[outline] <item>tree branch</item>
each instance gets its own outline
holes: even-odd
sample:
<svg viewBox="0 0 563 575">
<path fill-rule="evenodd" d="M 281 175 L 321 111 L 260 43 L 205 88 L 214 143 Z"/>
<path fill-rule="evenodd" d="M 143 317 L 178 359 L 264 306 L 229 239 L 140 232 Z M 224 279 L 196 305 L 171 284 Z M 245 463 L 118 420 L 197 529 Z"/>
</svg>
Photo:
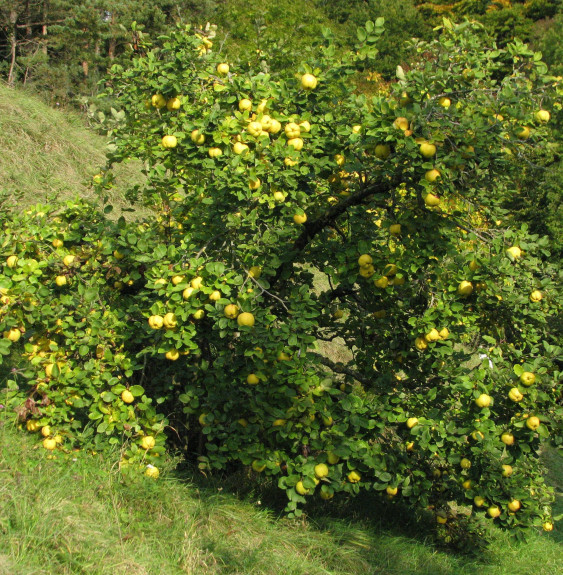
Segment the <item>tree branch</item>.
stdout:
<svg viewBox="0 0 563 575">
<path fill-rule="evenodd" d="M 371 380 L 364 376 L 360 373 L 356 371 L 339 364 L 335 363 L 329 359 L 315 352 L 307 352 L 317 358 L 321 364 L 327 367 L 336 373 L 348 375 L 364 385 L 369 385 L 372 383 Z"/>
<path fill-rule="evenodd" d="M 295 241 L 292 247 L 287 251 L 288 257 L 279 267 L 270 285 L 272 287 L 281 279 L 288 268 L 292 266 L 294 261 L 297 256 L 314 238 L 314 237 L 326 227 L 332 225 L 338 217 L 347 211 L 347 209 L 353 206 L 362 204 L 367 198 L 377 195 L 381 195 L 382 204 L 386 200 L 391 189 L 396 186 L 394 181 L 388 181 L 384 183 L 376 183 L 365 186 L 358 191 L 332 207 L 315 220 L 308 222 L 303 225 L 303 231 Z"/>
</svg>

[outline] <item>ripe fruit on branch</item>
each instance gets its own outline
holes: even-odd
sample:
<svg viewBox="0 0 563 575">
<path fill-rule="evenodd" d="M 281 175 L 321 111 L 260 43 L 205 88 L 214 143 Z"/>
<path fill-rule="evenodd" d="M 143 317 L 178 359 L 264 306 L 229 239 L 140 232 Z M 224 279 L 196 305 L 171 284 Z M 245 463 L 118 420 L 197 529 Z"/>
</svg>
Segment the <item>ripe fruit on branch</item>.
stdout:
<svg viewBox="0 0 563 575">
<path fill-rule="evenodd" d="M 259 178 L 254 178 L 256 179 L 250 179 L 249 182 L 249 186 L 250 190 L 256 190 L 260 188 L 261 184 L 261 182 Z"/>
<path fill-rule="evenodd" d="M 502 476 L 505 477 L 509 477 L 512 475 L 513 471 L 512 465 L 504 464 L 502 466 Z"/>
<path fill-rule="evenodd" d="M 251 122 L 247 127 L 247 131 L 251 136 L 255 137 L 259 137 L 262 133 L 263 131 L 261 122 Z"/>
<path fill-rule="evenodd" d="M 374 152 L 376 157 L 380 159 L 384 159 L 388 158 L 391 153 L 391 149 L 389 145 L 385 144 L 377 144 Z"/>
<path fill-rule="evenodd" d="M 249 147 L 245 144 L 237 141 L 233 146 L 233 151 L 235 154 L 240 155 L 244 154 L 249 151 Z"/>
<path fill-rule="evenodd" d="M 523 372 L 520 377 L 520 380 L 522 384 L 526 386 L 530 386 L 534 384 L 536 380 L 536 377 L 534 373 L 530 372 Z"/>
<path fill-rule="evenodd" d="M 529 416 L 526 421 L 526 425 L 530 430 L 534 431 L 538 429 L 540 427 L 541 423 L 538 417 L 534 416 Z"/>
<path fill-rule="evenodd" d="M 16 328 L 12 328 L 8 330 L 3 332 L 3 337 L 15 343 L 16 342 L 21 338 L 21 331 Z"/>
<path fill-rule="evenodd" d="M 153 329 L 157 330 L 162 328 L 164 324 L 164 320 L 162 316 L 158 315 L 152 315 L 154 316 L 150 316 L 148 320 L 149 326 Z"/>
<path fill-rule="evenodd" d="M 418 418 L 414 417 L 413 417 L 407 419 L 406 424 L 409 429 L 411 429 L 418 424 Z"/>
<path fill-rule="evenodd" d="M 336 154 L 334 157 L 335 160 L 338 166 L 343 166 L 346 160 L 345 156 L 341 154 Z"/>
<path fill-rule="evenodd" d="M 167 359 L 171 361 L 175 361 L 179 359 L 180 353 L 177 349 L 172 349 L 165 353 L 166 360 Z"/>
<path fill-rule="evenodd" d="M 169 111 L 174 111 L 180 109 L 181 105 L 181 100 L 177 97 L 173 97 L 168 100 L 166 106 Z"/>
<path fill-rule="evenodd" d="M 304 74 L 301 78 L 301 86 L 306 90 L 311 90 L 315 89 L 318 83 L 317 79 L 314 75 L 310 74 Z"/>
<path fill-rule="evenodd" d="M 209 148 L 208 153 L 208 154 L 211 158 L 215 158 L 221 156 L 223 152 L 222 152 L 221 148 L 215 147 Z"/>
<path fill-rule="evenodd" d="M 173 313 L 167 313 L 163 318 L 163 324 L 166 329 L 174 329 L 177 325 L 177 318 L 175 314 Z"/>
<path fill-rule="evenodd" d="M 229 73 L 230 69 L 229 64 L 225 63 L 221 63 L 217 65 L 216 70 L 218 74 L 222 76 L 226 76 Z"/>
<path fill-rule="evenodd" d="M 15 255 L 10 255 L 6 260 L 6 264 L 8 268 L 13 268 L 16 266 L 18 259 L 19 258 Z"/>
<path fill-rule="evenodd" d="M 436 147 L 435 145 L 428 142 L 422 142 L 419 148 L 420 152 L 425 158 L 429 158 L 433 157 L 436 153 Z"/>
<path fill-rule="evenodd" d="M 310 490 L 304 487 L 303 483 L 302 481 L 298 481 L 295 487 L 296 492 L 301 495 L 306 495 L 310 493 Z"/>
<path fill-rule="evenodd" d="M 499 516 L 500 516 L 501 512 L 500 508 L 497 506 L 492 506 L 488 508 L 487 513 L 491 518 L 495 518 Z"/>
<path fill-rule="evenodd" d="M 415 339 L 415 346 L 418 350 L 422 351 L 428 348 L 428 344 L 427 340 L 424 337 L 420 336 Z"/>
<path fill-rule="evenodd" d="M 383 276 L 374 281 L 374 285 L 379 288 L 383 289 L 387 288 L 389 284 L 389 279 L 385 276 Z"/>
<path fill-rule="evenodd" d="M 506 250 L 506 253 L 516 259 L 520 258 L 522 254 L 522 252 L 520 248 L 516 246 L 512 246 Z"/>
<path fill-rule="evenodd" d="M 442 176 L 441 175 L 440 171 L 434 168 L 435 169 L 428 170 L 425 174 L 425 178 L 428 182 L 433 183 L 437 179 Z"/>
<path fill-rule="evenodd" d="M 259 266 L 252 266 L 249 271 L 249 275 L 255 279 L 259 279 L 262 273 L 262 268 Z"/>
<path fill-rule="evenodd" d="M 361 267 L 366 267 L 372 264 L 373 262 L 373 258 L 368 254 L 362 254 L 358 259 L 358 265 Z"/>
<path fill-rule="evenodd" d="M 540 109 L 535 113 L 535 117 L 538 122 L 543 123 L 547 123 L 550 119 L 550 112 L 546 110 Z"/>
<path fill-rule="evenodd" d="M 162 94 L 156 94 L 152 96 L 151 101 L 152 106 L 158 109 L 164 108 L 166 106 L 167 102 L 167 101 Z"/>
<path fill-rule="evenodd" d="M 43 440 L 42 444 L 44 448 L 51 451 L 55 449 L 57 447 L 57 443 L 55 439 L 53 438 L 48 438 L 48 437 Z"/>
<path fill-rule="evenodd" d="M 229 319 L 235 319 L 239 314 L 239 309 L 237 305 L 233 304 L 229 304 L 225 306 L 224 311 L 224 315 Z"/>
<path fill-rule="evenodd" d="M 299 137 L 301 132 L 300 126 L 294 122 L 290 122 L 285 126 L 284 130 L 285 134 L 289 140 Z"/>
<path fill-rule="evenodd" d="M 509 391 L 508 396 L 512 401 L 516 402 L 520 402 L 523 398 L 524 397 L 522 393 L 520 392 L 518 388 L 514 387 Z"/>
<path fill-rule="evenodd" d="M 307 221 L 307 217 L 306 214 L 295 214 L 293 217 L 294 222 L 297 224 L 303 224 Z"/>
<path fill-rule="evenodd" d="M 530 136 L 531 132 L 530 128 L 528 126 L 524 126 L 516 134 L 518 138 L 524 140 L 528 138 Z"/>
<path fill-rule="evenodd" d="M 428 342 L 432 342 L 436 341 L 440 339 L 440 334 L 437 329 L 434 328 L 424 336 L 425 338 Z"/>
<path fill-rule="evenodd" d="M 460 462 L 460 465 L 462 469 L 469 469 L 471 466 L 471 462 L 470 460 L 466 458 L 462 458 Z"/>
<path fill-rule="evenodd" d="M 542 292 L 538 290 L 534 290 L 530 295 L 530 300 L 535 303 L 536 303 L 542 300 L 543 299 L 543 295 Z"/>
<path fill-rule="evenodd" d="M 124 403 L 129 404 L 134 402 L 134 397 L 132 393 L 128 390 L 126 388 L 121 394 L 121 398 Z"/>
<path fill-rule="evenodd" d="M 425 205 L 429 207 L 434 207 L 439 205 L 440 203 L 440 198 L 435 195 L 431 193 L 428 193 L 425 198 Z"/>
<path fill-rule="evenodd" d="M 518 511 L 521 507 L 521 504 L 519 500 L 514 499 L 509 502 L 507 506 L 510 511 L 514 512 Z"/>
<path fill-rule="evenodd" d="M 314 467 L 314 471 L 315 475 L 318 479 L 321 479 L 329 475 L 329 469 L 327 465 L 323 463 L 319 463 Z"/>
<path fill-rule="evenodd" d="M 501 440 L 505 445 L 509 446 L 514 444 L 514 435 L 508 432 L 506 432 L 501 435 Z"/>
<path fill-rule="evenodd" d="M 146 450 L 152 449 L 156 444 L 155 438 L 153 436 L 147 435 L 149 436 L 144 436 L 141 441 L 141 447 Z"/>
<path fill-rule="evenodd" d="M 489 395 L 485 394 L 481 394 L 478 398 L 475 399 L 475 402 L 479 408 L 484 408 L 488 407 L 491 403 L 491 398 Z"/>
<path fill-rule="evenodd" d="M 368 265 L 360 267 L 359 274 L 363 277 L 368 279 L 375 274 L 375 269 L 373 265 L 369 264 Z"/>
<path fill-rule="evenodd" d="M 457 292 L 459 295 L 466 296 L 470 296 L 473 291 L 473 285 L 471 282 L 467 281 L 462 281 L 458 286 Z"/>
<path fill-rule="evenodd" d="M 238 106 L 240 111 L 242 112 L 247 111 L 251 111 L 252 109 L 252 104 L 251 100 L 245 98 L 245 99 L 240 100 Z"/>
<path fill-rule="evenodd" d="M 259 382 L 259 378 L 254 374 L 252 373 L 248 375 L 246 380 L 249 385 L 257 385 Z"/>
<path fill-rule="evenodd" d="M 297 137 L 296 138 L 292 138 L 287 141 L 287 145 L 293 147 L 296 151 L 300 151 L 303 147 L 304 143 L 302 139 Z"/>
<path fill-rule="evenodd" d="M 175 136 L 171 135 L 167 135 L 163 137 L 161 142 L 162 146 L 166 149 L 171 149 L 176 147 L 177 145 L 177 139 Z"/>
<path fill-rule="evenodd" d="M 398 129 L 400 129 L 404 131 L 408 130 L 409 126 L 409 122 L 407 118 L 403 117 L 397 117 L 393 123 L 393 126 Z"/>
<path fill-rule="evenodd" d="M 245 326 L 250 327 L 254 326 L 255 322 L 255 319 L 252 313 L 246 312 L 244 312 L 239 314 L 237 318 L 237 322 L 239 326 Z"/>
<path fill-rule="evenodd" d="M 347 477 L 349 482 L 352 483 L 356 483 L 360 481 L 361 480 L 361 476 L 358 472 L 354 470 L 349 473 Z"/>
<path fill-rule="evenodd" d="M 191 133 L 190 137 L 193 142 L 197 145 L 202 145 L 205 141 L 205 135 L 198 130 L 199 129 L 194 129 Z"/>
</svg>

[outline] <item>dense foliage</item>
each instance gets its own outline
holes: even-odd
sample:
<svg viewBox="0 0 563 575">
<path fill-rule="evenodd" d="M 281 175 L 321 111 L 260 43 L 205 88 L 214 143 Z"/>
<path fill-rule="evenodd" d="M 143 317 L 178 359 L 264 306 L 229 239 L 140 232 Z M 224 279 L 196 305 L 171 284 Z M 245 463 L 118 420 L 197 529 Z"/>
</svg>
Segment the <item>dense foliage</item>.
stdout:
<svg viewBox="0 0 563 575">
<path fill-rule="evenodd" d="M 243 63 L 259 49 L 269 54 L 264 64 L 275 70 L 297 65 L 303 46 L 311 46 L 321 35 L 322 26 L 330 27 L 340 48 L 352 49 L 356 40 L 356 28 L 367 20 L 385 17 L 388 34 L 380 40 L 378 60 L 374 64 L 374 72 L 388 80 L 393 78 L 396 65 L 410 58 L 405 42 L 413 37 L 429 39 L 444 15 L 460 20 L 467 18 L 480 20 L 502 47 L 516 37 L 533 43 L 534 47 L 544 52 L 544 59 L 556 75 L 561 66 L 560 42 L 556 41 L 561 35 L 561 3 L 557 0 L 436 2 L 405 0 L 307 0 L 297 3 L 286 0 L 265 0 L 259 7 L 240 0 L 215 1 L 173 0 L 158 0 L 148 3 L 137 0 L 88 0 L 76 3 L 66 0 L 0 0 L 0 73 L 11 84 L 18 82 L 32 87 L 52 103 L 85 103 L 98 93 L 98 83 L 116 61 L 128 61 L 130 52 L 139 49 L 142 31 L 154 38 L 176 24 L 197 24 L 202 28 L 206 21 L 217 22 L 223 40 L 228 37 L 228 42 L 220 45 L 230 60 Z M 136 22 L 136 32 L 131 32 L 132 22 Z"/>
<path fill-rule="evenodd" d="M 16 361 L 2 400 L 31 433 L 41 430 L 45 449 L 122 445 L 122 468 L 158 475 L 156 464 L 167 439 L 182 444 L 205 473 L 242 464 L 275 478 L 288 497 L 287 511 L 297 515 L 307 497 L 317 493 L 324 499 L 371 490 L 433 511 L 448 538 L 462 525 L 492 516 L 502 527 L 552 526 L 549 505 L 553 495 L 544 483 L 539 458 L 540 439 L 559 441 L 560 355 L 555 317 L 561 309 L 558 269 L 550 263 L 549 239 L 507 224 L 504 207 L 531 156 L 549 144 L 552 102 L 559 88 L 539 56 L 518 41 L 499 50 L 481 26 L 445 22 L 438 39 L 412 46 L 419 56 L 388 91 L 369 98 L 356 92 L 356 78 L 372 72 L 384 23 L 379 20 L 358 31 L 359 46 L 340 57 L 328 32 L 293 71 L 263 72 L 263 53 L 241 66 L 231 66 L 214 55 L 215 30 L 176 29 L 154 46 L 146 45 L 127 67 L 115 65 L 106 88 L 121 110 L 114 115 L 108 167 L 93 180 L 102 197 L 112 184 L 112 165 L 136 157 L 144 162 L 148 185 L 130 190 L 130 197 L 152 207 L 155 216 L 140 222 L 112 221 L 85 203 L 39 207 L 15 216 L 3 210 L 0 352 Z"/>
</svg>

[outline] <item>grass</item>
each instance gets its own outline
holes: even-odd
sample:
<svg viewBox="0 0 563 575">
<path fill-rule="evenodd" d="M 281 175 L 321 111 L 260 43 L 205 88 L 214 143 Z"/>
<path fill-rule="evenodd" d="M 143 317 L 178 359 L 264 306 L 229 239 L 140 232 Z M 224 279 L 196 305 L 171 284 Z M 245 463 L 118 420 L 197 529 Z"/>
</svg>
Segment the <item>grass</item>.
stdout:
<svg viewBox="0 0 563 575">
<path fill-rule="evenodd" d="M 124 482 L 112 457 L 104 458 L 83 453 L 59 454 L 51 460 L 36 438 L 7 424 L 0 424 L 0 575 L 89 575 L 216 574 L 351 575 L 371 573 L 390 575 L 469 575 L 477 573 L 484 575 L 553 575 L 561 572 L 561 533 L 533 533 L 527 542 L 515 542 L 502 533 L 495 536 L 491 548 L 478 557 L 449 553 L 435 547 L 428 536 L 432 525 L 415 521 L 406 510 L 364 496 L 350 502 L 313 503 L 307 519 L 289 520 L 275 513 L 276 501 L 267 490 L 260 491 L 242 476 L 206 479 L 190 470 L 174 472 L 171 460 L 162 467 L 170 469 L 156 481 L 143 477 L 133 482 Z M 548 458 L 560 497 L 563 485 L 563 466 L 560 456 L 551 451 Z"/>
<path fill-rule="evenodd" d="M 88 130 L 78 114 L 65 110 L 54 110 L 36 98 L 20 90 L 11 89 L 0 83 L 0 137 L 2 153 L 0 157 L 0 175 L 1 189 L 11 196 L 21 193 L 22 197 L 18 199 L 18 208 L 51 198 L 62 201 L 78 197 L 96 200 L 91 184 L 92 177 L 105 166 L 105 138 Z M 118 209 L 126 205 L 122 199 L 124 184 L 142 180 L 138 164 L 133 163 L 116 167 L 116 186 L 112 191 L 112 200 Z"/>
</svg>

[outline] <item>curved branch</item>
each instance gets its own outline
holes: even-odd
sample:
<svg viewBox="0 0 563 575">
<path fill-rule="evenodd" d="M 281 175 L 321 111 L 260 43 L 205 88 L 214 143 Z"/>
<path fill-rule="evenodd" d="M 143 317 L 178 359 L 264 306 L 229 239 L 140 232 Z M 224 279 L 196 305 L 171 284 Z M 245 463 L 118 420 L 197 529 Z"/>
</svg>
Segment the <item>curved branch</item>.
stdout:
<svg viewBox="0 0 563 575">
<path fill-rule="evenodd" d="M 284 275 L 288 268 L 292 267 L 295 259 L 314 238 L 319 233 L 326 227 L 334 224 L 335 220 L 353 206 L 362 204 L 367 199 L 373 196 L 379 195 L 383 206 L 384 201 L 388 199 L 388 195 L 395 186 L 395 182 L 391 180 L 384 183 L 373 183 L 362 188 L 356 193 L 351 195 L 329 209 L 316 219 L 308 222 L 303 225 L 303 230 L 287 253 L 288 257 L 278 268 L 274 277 L 270 285 L 273 287 Z"/>
</svg>

